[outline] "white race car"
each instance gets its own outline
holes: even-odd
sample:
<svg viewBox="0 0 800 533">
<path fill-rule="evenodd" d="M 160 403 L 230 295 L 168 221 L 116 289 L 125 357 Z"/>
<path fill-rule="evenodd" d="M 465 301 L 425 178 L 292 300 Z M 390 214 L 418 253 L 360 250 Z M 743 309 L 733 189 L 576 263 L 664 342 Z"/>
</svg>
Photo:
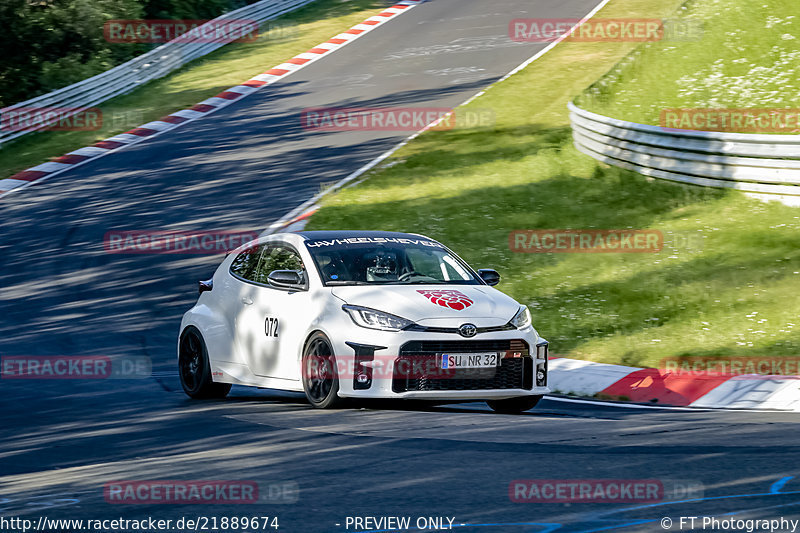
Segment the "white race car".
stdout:
<svg viewBox="0 0 800 533">
<path fill-rule="evenodd" d="M 312 405 L 322 408 L 333 407 L 347 398 L 404 398 L 422 400 L 485 400 L 496 411 L 512 413 L 531 409 L 547 392 L 547 342 L 535 332 L 528 309 L 493 287 L 500 279 L 497 271 L 486 269 L 476 271 L 443 245 L 422 235 L 369 231 L 312 231 L 265 236 L 242 246 L 227 256 L 210 280 L 199 283 L 200 296 L 195 306 L 183 315 L 178 343 L 179 374 L 185 393 L 194 398 L 220 398 L 226 396 L 232 384 L 304 392 Z"/>
</svg>

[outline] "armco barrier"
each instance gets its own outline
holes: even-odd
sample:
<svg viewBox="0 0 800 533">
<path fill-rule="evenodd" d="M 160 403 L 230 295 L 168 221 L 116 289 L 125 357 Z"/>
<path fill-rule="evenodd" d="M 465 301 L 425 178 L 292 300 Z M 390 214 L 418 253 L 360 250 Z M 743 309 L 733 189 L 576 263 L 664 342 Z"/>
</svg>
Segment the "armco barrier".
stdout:
<svg viewBox="0 0 800 533">
<path fill-rule="evenodd" d="M 192 40 L 181 38 L 166 43 L 125 63 L 92 77 L 63 88 L 35 98 L 9 106 L 0 111 L 11 111 L 18 108 L 58 108 L 71 110 L 64 116 L 69 116 L 96 105 L 116 96 L 130 92 L 139 86 L 168 74 L 192 60 L 206 55 L 223 46 L 225 42 L 202 42 L 202 38 Z M 261 1 L 224 14 L 200 27 L 212 26 L 222 21 L 246 19 L 260 23 L 277 17 L 309 3 L 314 0 L 261 0 Z M 19 131 L 0 130 L 0 144 L 30 133 L 32 128 Z"/>
<path fill-rule="evenodd" d="M 681 130 L 634 123 L 611 118 L 587 111 L 568 103 L 575 147 L 583 153 L 608 164 L 635 171 L 647 176 L 704 186 L 738 189 L 750 193 L 789 196 L 800 201 L 800 135 L 751 134 Z"/>
</svg>

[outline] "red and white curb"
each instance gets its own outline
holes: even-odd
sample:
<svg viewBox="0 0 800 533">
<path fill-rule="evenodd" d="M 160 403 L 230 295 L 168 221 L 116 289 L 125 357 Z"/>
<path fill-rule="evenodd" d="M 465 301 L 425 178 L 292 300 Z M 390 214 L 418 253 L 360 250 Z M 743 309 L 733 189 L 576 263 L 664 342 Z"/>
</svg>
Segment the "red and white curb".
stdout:
<svg viewBox="0 0 800 533">
<path fill-rule="evenodd" d="M 282 222 L 271 232 L 276 232 L 280 231 L 287 232 L 298 232 L 303 230 L 309 219 L 318 209 L 316 205 L 301 214 L 292 218 L 286 222 Z"/>
<path fill-rule="evenodd" d="M 687 373 L 665 371 L 653 368 L 640 368 L 591 362 L 564 358 L 553 358 L 549 363 L 549 387 L 556 393 L 574 396 L 592 397 L 602 400 L 619 400 L 661 406 L 737 409 L 765 409 L 800 412 L 800 376 L 777 376 Z"/>
<path fill-rule="evenodd" d="M 420 4 L 426 0 L 403 0 L 394 5 L 309 50 L 294 57 L 241 84 L 230 88 L 189 108 L 174 113 L 94 144 L 68 153 L 53 160 L 27 169 L 8 178 L 0 179 L 0 198 L 12 192 L 18 191 L 106 155 L 155 137 L 180 126 L 206 116 L 235 102 L 293 73 L 343 47 L 401 14 Z"/>
</svg>

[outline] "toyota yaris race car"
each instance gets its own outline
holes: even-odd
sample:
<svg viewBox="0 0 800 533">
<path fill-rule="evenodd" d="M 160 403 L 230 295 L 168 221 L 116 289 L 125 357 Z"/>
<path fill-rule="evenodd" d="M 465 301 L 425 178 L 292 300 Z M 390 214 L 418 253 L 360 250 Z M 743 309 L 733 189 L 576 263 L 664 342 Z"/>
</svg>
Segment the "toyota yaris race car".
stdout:
<svg viewBox="0 0 800 533">
<path fill-rule="evenodd" d="M 210 280 L 199 283 L 200 296 L 195 306 L 183 315 L 178 342 L 179 375 L 185 392 L 193 398 L 224 398 L 233 384 L 304 392 L 312 405 L 322 408 L 333 407 L 347 398 L 404 398 L 422 400 L 485 400 L 497 412 L 519 412 L 532 408 L 547 392 L 547 342 L 536 334 L 528 308 L 494 288 L 501 277 L 492 269 L 474 270 L 444 245 L 421 235 L 388 232 L 316 231 L 270 235 L 244 245 L 228 255 Z"/>
</svg>

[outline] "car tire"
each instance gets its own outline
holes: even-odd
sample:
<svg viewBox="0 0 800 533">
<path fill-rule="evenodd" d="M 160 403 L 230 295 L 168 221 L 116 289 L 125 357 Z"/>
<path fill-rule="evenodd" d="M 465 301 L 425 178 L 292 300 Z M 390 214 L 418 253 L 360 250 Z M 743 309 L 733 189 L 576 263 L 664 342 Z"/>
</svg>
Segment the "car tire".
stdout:
<svg viewBox="0 0 800 533">
<path fill-rule="evenodd" d="M 226 397 L 231 388 L 231 384 L 212 382 L 209 359 L 207 349 L 201 333 L 195 326 L 189 326 L 182 332 L 179 342 L 179 375 L 182 387 L 187 395 L 195 399 L 220 399 Z"/>
<path fill-rule="evenodd" d="M 519 414 L 535 407 L 542 398 L 542 395 L 536 395 L 532 396 L 526 396 L 500 400 L 489 400 L 486 402 L 492 410 L 499 413 L 508 414 Z"/>
<path fill-rule="evenodd" d="M 329 409 L 339 407 L 343 404 L 343 399 L 338 396 L 339 386 L 339 381 L 336 369 L 336 362 L 330 342 L 323 333 L 317 332 L 310 337 L 306 343 L 302 357 L 302 378 L 303 388 L 307 398 L 313 407 L 323 409 Z"/>
</svg>

